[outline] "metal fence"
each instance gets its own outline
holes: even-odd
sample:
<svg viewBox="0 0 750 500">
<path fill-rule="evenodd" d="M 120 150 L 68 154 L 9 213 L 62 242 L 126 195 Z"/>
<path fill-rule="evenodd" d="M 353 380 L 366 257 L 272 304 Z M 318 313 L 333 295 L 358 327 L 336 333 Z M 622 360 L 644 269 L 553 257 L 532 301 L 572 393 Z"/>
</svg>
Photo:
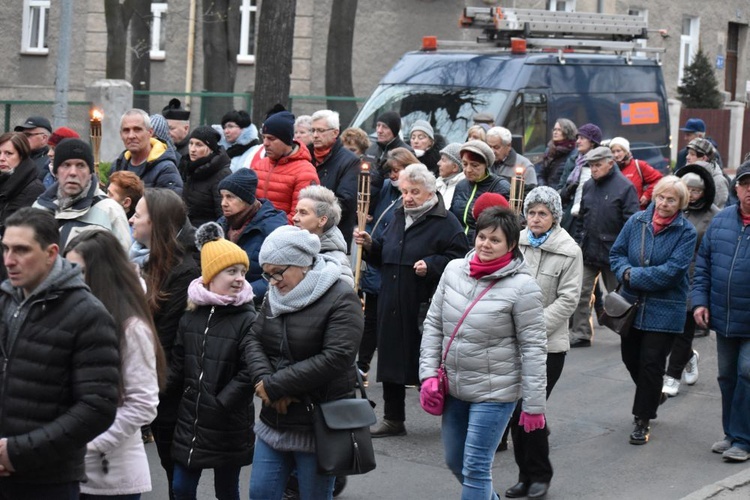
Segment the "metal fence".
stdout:
<svg viewBox="0 0 750 500">
<path fill-rule="evenodd" d="M 10 100 L 0 100 L 0 109 L 2 114 L 3 132 L 12 131 L 14 127 L 22 123 L 30 116 L 43 116 L 50 119 L 53 115 L 54 101 Z M 74 130 L 83 136 L 87 136 L 89 127 L 89 112 L 91 105 L 88 101 L 70 101 L 68 104 L 68 122 L 66 126 Z"/>
</svg>

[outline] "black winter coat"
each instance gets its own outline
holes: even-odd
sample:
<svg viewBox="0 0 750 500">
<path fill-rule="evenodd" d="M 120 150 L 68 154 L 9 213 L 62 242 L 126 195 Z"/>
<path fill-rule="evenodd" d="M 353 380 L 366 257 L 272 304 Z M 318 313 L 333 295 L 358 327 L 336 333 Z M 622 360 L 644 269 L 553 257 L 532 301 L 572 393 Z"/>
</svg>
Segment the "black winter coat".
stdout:
<svg viewBox="0 0 750 500">
<path fill-rule="evenodd" d="M 342 210 L 341 222 L 337 225 L 344 237 L 348 249 L 351 245 L 353 230 L 357 222 L 357 212 L 358 180 L 360 161 L 359 157 L 344 147 L 342 141 L 337 138 L 328 156 L 319 164 L 315 158 L 313 145 L 309 146 L 313 164 L 316 168 L 320 184 L 334 192 L 338 200 Z"/>
<path fill-rule="evenodd" d="M 640 206 L 637 194 L 633 185 L 620 171 L 615 164 L 609 173 L 598 180 L 591 178 L 584 184 L 583 189 L 579 215 L 581 234 L 577 240 L 581 242 L 584 263 L 588 265 L 610 268 L 610 251 L 618 235 L 629 218 L 638 211 Z"/>
<path fill-rule="evenodd" d="M 101 303 L 90 292 L 82 280 L 79 268 L 58 257 L 46 283 L 41 285 L 24 301 L 21 291 L 13 288 L 7 279 L 0 290 L 0 310 L 2 314 L 0 325 L 0 365 L 6 365 L 0 372 L 0 436 L 8 438 L 9 456 L 16 470 L 9 478 L 0 478 L 0 492 L 4 481 L 39 484 L 79 481 L 84 478 L 84 458 L 87 443 L 106 430 L 114 420 L 118 403 L 119 358 L 118 343 L 113 319 Z"/>
<path fill-rule="evenodd" d="M 508 200 L 510 195 L 510 184 L 504 179 L 494 174 L 490 174 L 479 182 L 473 182 L 466 179 L 460 181 L 456 186 L 451 204 L 450 211 L 454 214 L 461 224 L 470 244 L 474 241 L 476 222 L 473 216 L 473 207 L 478 197 L 487 192 L 497 193 L 503 196 Z"/>
<path fill-rule="evenodd" d="M 406 144 L 398 135 L 385 145 L 379 142 L 374 142 L 366 152 L 366 156 L 374 161 L 373 168 L 371 170 L 371 186 L 372 194 L 374 197 L 382 186 L 385 179 L 388 175 L 386 165 L 388 152 L 396 148 L 403 147 L 413 152 L 411 146 Z"/>
<path fill-rule="evenodd" d="M 0 236 L 4 235 L 5 224 L 5 220 L 19 209 L 25 207 L 30 207 L 44 191 L 44 187 L 42 181 L 38 179 L 36 166 L 30 157 L 20 163 L 16 168 L 13 174 L 9 175 L 5 174 L 0 174 Z"/>
<path fill-rule="evenodd" d="M 48 156 L 49 146 L 44 146 L 44 147 L 34 150 L 30 152 L 30 158 L 35 165 L 37 178 L 41 181 L 45 180 L 44 179 L 50 172 L 49 168 L 50 160 Z"/>
<path fill-rule="evenodd" d="M 378 299 L 378 364 L 377 373 L 378 381 L 409 385 L 419 384 L 418 367 L 421 338 L 420 307 L 425 314 L 428 303 L 434 293 L 444 269 L 451 260 L 464 257 L 469 247 L 461 225 L 454 215 L 446 210 L 441 198 L 438 203 L 405 230 L 405 213 L 403 207 L 396 208 L 393 220 L 381 235 L 376 235 L 371 248 L 365 255 L 367 262 L 380 267 L 382 283 Z M 427 276 L 421 277 L 416 275 L 412 266 L 419 260 L 427 262 Z"/>
<path fill-rule="evenodd" d="M 223 149 L 217 154 L 212 152 L 207 161 L 190 162 L 189 156 L 183 157 L 180 163 L 180 174 L 184 182 L 182 196 L 188 210 L 188 216 L 193 226 L 197 227 L 209 221 L 215 221 L 222 216 L 221 201 L 221 195 L 218 188 L 219 183 L 226 177 L 231 174 L 230 166 L 231 160 Z"/>
<path fill-rule="evenodd" d="M 250 341 L 246 344 L 245 352 L 252 375 L 253 386 L 262 380 L 269 399 L 275 401 L 284 396 L 291 396 L 303 401 L 308 398 L 314 403 L 343 399 L 352 396 L 356 381 L 354 362 L 358 350 L 363 328 L 363 316 L 361 304 L 351 285 L 339 280 L 311 305 L 298 311 L 270 318 L 267 300 L 263 305 L 250 334 Z M 271 407 L 263 406 L 259 418 L 267 425 L 278 430 L 293 430 L 312 431 L 312 415 L 303 402 L 290 404 L 286 415 L 279 414 Z M 285 328 L 294 364 L 282 348 L 283 328 Z"/>
<path fill-rule="evenodd" d="M 253 386 L 249 369 L 243 356 L 244 345 L 249 338 L 249 332 L 257 314 L 252 303 L 239 306 L 201 306 L 185 313 L 180 322 L 179 330 L 172 354 L 171 368 L 167 386 L 167 393 L 181 395 L 171 454 L 177 463 L 189 468 L 211 468 L 251 464 L 254 447 L 254 423 Z"/>
</svg>

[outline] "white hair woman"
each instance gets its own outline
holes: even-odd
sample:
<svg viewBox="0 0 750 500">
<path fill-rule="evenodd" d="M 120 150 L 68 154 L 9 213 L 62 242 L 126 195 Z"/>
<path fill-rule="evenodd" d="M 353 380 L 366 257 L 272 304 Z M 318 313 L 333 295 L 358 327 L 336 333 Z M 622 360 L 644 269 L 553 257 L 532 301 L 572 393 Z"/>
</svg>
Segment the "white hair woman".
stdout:
<svg viewBox="0 0 750 500">
<path fill-rule="evenodd" d="M 383 383 L 384 419 L 381 424 L 371 430 L 373 438 L 405 435 L 405 387 L 419 384 L 418 367 L 421 323 L 429 301 L 448 262 L 453 259 L 463 257 L 468 249 L 468 244 L 459 221 L 446 208 L 437 193 L 435 176 L 423 164 L 413 164 L 406 167 L 399 175 L 399 187 L 404 205 L 395 209 L 393 221 L 373 238 L 366 232 L 355 231 L 355 242 L 364 248 L 366 261 L 379 267 L 381 271 L 382 283 L 378 299 L 378 359 L 377 378 Z"/>
</svg>

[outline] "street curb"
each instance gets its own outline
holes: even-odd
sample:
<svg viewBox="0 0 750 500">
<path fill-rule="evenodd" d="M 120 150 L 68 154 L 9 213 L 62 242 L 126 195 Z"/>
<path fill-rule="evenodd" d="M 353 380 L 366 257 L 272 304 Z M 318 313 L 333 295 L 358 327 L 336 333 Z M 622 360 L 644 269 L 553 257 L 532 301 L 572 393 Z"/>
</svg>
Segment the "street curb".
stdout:
<svg viewBox="0 0 750 500">
<path fill-rule="evenodd" d="M 681 500 L 706 500 L 716 498 L 726 491 L 747 490 L 750 498 L 750 468 L 736 474 L 706 486 L 682 498 Z"/>
</svg>

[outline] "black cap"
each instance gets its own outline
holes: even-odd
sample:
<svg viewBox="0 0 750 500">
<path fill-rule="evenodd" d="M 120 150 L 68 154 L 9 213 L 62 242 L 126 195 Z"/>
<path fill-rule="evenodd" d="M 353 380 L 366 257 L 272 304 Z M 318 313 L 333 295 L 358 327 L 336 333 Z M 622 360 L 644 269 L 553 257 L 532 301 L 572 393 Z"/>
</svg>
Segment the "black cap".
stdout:
<svg viewBox="0 0 750 500">
<path fill-rule="evenodd" d="M 21 132 L 25 130 L 42 127 L 52 133 L 52 127 L 50 122 L 47 118 L 39 116 L 32 116 L 27 118 L 24 123 L 17 126 L 14 129 L 15 132 Z"/>
<path fill-rule="evenodd" d="M 170 120 L 175 120 L 188 121 L 190 118 L 190 111 L 186 110 L 181 107 L 181 101 L 176 98 L 172 98 L 167 106 L 163 108 L 162 115 L 165 119 Z"/>
</svg>

